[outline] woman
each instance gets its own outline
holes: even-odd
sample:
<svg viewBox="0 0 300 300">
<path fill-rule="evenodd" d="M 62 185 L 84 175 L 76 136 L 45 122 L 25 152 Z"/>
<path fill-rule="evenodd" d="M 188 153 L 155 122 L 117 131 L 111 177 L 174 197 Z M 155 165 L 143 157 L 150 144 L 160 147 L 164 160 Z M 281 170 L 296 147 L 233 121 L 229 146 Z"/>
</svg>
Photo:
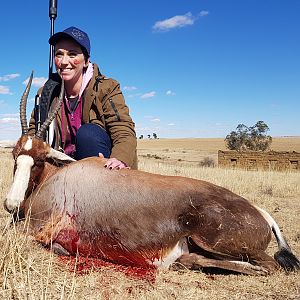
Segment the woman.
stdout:
<svg viewBox="0 0 300 300">
<path fill-rule="evenodd" d="M 70 27 L 63 31 L 55 34 L 49 39 L 49 43 L 54 46 L 54 51 L 55 55 L 54 59 L 56 70 L 60 77 L 64 79 L 65 87 L 65 93 L 64 102 L 56 119 L 54 138 L 55 140 L 54 147 L 58 149 L 62 149 L 65 153 L 76 159 L 81 159 L 87 157 L 100 155 L 109 158 L 105 166 L 110 169 L 137 168 L 136 141 L 136 136 L 134 127 L 134 123 L 131 118 L 118 82 L 112 79 L 107 78 L 100 73 L 97 65 L 90 62 L 90 41 L 88 35 L 81 30 L 75 27 Z M 30 122 L 30 128 L 29 133 L 33 133 L 36 129 L 34 112 Z M 58 96 L 59 95 L 52 95 L 52 99 Z M 37 93 L 41 95 L 42 89 Z M 57 101 L 52 101 L 53 105 Z"/>
</svg>

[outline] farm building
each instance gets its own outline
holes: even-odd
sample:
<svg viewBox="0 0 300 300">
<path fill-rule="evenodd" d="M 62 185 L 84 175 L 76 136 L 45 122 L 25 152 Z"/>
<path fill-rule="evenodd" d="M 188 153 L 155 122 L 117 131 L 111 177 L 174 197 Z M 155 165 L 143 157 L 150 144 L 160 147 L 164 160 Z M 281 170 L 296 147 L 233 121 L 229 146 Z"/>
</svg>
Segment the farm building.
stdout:
<svg viewBox="0 0 300 300">
<path fill-rule="evenodd" d="M 224 151 L 218 150 L 218 166 L 228 168 L 237 168 L 249 170 L 274 170 L 278 171 L 293 170 L 300 170 L 300 153 L 296 152 L 277 152 L 273 151 L 265 152 L 247 151 L 243 152 L 231 151 Z"/>
</svg>

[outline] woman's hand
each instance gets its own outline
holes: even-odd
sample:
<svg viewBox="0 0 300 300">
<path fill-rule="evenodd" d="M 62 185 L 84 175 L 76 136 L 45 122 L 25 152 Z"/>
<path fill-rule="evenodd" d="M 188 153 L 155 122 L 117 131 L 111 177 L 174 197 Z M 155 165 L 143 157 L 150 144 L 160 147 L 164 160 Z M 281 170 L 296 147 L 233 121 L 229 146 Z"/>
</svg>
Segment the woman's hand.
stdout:
<svg viewBox="0 0 300 300">
<path fill-rule="evenodd" d="M 120 169 L 130 169 L 124 162 L 117 160 L 119 159 L 113 158 L 108 158 L 104 166 L 106 168 L 111 169 L 109 170 L 115 169 L 119 170 Z M 104 158 L 103 154 L 101 153 L 99 153 L 99 157 Z"/>
</svg>

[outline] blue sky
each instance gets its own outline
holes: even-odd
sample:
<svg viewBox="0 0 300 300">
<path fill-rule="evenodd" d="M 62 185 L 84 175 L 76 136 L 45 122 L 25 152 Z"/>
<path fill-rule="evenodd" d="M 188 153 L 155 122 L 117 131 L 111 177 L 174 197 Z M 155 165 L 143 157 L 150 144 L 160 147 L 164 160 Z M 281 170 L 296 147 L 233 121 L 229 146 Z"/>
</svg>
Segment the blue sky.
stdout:
<svg viewBox="0 0 300 300">
<path fill-rule="evenodd" d="M 300 1 L 292 0 L 164 0 L 140 1 L 136 0 L 94 1 L 58 1 L 58 16 L 55 22 L 55 31 L 60 31 L 70 26 L 77 26 L 89 34 L 91 41 L 91 60 L 100 66 L 102 73 L 119 81 L 134 120 L 138 136 L 156 133 L 160 137 L 174 138 L 191 137 L 224 137 L 240 123 L 251 126 L 261 119 L 270 127 L 269 134 L 273 136 L 300 136 L 300 17 Z M 31 71 L 35 71 L 35 79 L 29 99 L 28 112 L 32 109 L 35 92 L 47 78 L 48 72 L 50 22 L 48 15 L 49 0 L 34 1 L 2 1 L 0 24 L 1 31 L 0 92 L 0 140 L 17 138 L 20 134 L 18 110 L 20 98 L 25 87 L 24 83 Z"/>
</svg>

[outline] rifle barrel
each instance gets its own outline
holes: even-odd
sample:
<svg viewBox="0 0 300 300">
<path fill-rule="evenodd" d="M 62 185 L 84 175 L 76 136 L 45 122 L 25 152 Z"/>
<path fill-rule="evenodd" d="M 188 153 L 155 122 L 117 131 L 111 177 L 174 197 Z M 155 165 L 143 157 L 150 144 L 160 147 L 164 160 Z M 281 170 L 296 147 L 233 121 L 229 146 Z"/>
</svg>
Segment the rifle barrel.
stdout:
<svg viewBox="0 0 300 300">
<path fill-rule="evenodd" d="M 55 19 L 57 15 L 57 0 L 50 0 L 49 3 L 49 15 L 50 19 Z"/>
<path fill-rule="evenodd" d="M 50 38 L 54 33 L 54 22 L 57 16 L 57 0 L 49 0 L 49 15 L 51 23 L 50 32 Z M 51 44 L 50 46 L 49 63 L 49 79 L 51 75 L 53 70 L 53 64 L 54 48 Z"/>
</svg>

